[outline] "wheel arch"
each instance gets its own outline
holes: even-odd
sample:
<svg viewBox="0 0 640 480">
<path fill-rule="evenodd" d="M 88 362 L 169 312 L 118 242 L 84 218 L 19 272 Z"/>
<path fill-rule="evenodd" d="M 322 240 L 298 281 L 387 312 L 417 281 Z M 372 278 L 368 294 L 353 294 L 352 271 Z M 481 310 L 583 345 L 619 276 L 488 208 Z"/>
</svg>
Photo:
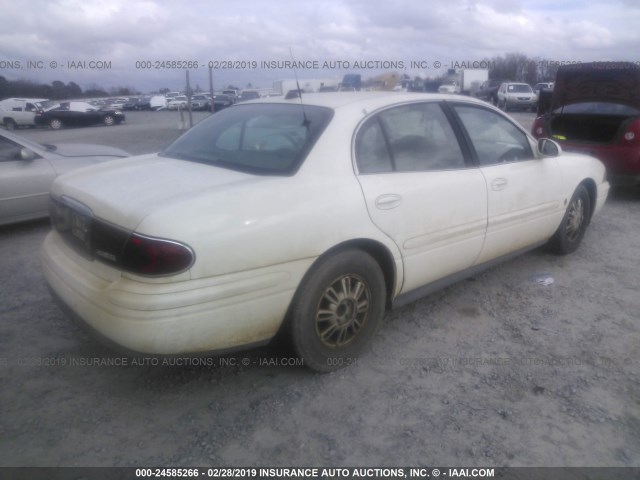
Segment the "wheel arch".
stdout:
<svg viewBox="0 0 640 480">
<path fill-rule="evenodd" d="M 382 271 L 385 283 L 386 297 L 385 308 L 390 309 L 392 302 L 394 293 L 396 289 L 396 285 L 398 274 L 392 252 L 383 244 L 375 240 L 364 238 L 358 238 L 345 241 L 330 248 L 320 255 L 310 266 L 302 278 L 294 296 L 295 298 L 307 279 L 320 264 L 328 257 L 342 251 L 351 249 L 360 250 L 370 255 L 380 267 Z"/>
<path fill-rule="evenodd" d="M 588 221 L 590 221 L 593 215 L 594 210 L 597 200 L 597 188 L 596 184 L 594 180 L 590 178 L 586 178 L 577 186 L 583 185 L 586 189 L 589 195 L 590 204 L 589 215 Z"/>
<path fill-rule="evenodd" d="M 2 125 L 3 125 L 9 129 L 11 125 L 14 129 L 17 125 L 17 123 L 12 117 L 6 116 L 2 118 Z"/>
</svg>

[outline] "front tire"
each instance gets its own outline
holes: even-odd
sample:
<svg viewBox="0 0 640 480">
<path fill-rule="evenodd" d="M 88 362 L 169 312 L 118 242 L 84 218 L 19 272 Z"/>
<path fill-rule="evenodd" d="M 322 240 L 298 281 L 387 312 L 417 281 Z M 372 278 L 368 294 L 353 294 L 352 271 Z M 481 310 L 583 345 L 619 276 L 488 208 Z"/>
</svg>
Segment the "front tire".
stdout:
<svg viewBox="0 0 640 480">
<path fill-rule="evenodd" d="M 384 278 L 381 268 L 371 256 L 361 250 L 344 250 L 328 257 L 312 267 L 303 280 L 294 299 L 290 312 L 290 334 L 295 351 L 307 367 L 320 372 L 329 372 L 355 363 L 358 357 L 378 329 L 383 319 L 386 301 L 386 291 Z"/>
<path fill-rule="evenodd" d="M 106 126 L 113 126 L 115 123 L 115 119 L 113 116 L 109 115 L 108 115 L 106 116 L 105 116 L 103 121 Z"/>
<path fill-rule="evenodd" d="M 584 185 L 579 185 L 571 199 L 561 223 L 557 230 L 549 242 L 549 246 L 555 253 L 564 255 L 574 252 L 579 246 L 583 238 L 590 220 L 591 212 L 591 201 L 587 190 Z"/>
<path fill-rule="evenodd" d="M 62 128 L 63 124 L 61 120 L 56 118 L 53 118 L 49 123 L 50 128 L 54 130 L 57 130 Z"/>
</svg>

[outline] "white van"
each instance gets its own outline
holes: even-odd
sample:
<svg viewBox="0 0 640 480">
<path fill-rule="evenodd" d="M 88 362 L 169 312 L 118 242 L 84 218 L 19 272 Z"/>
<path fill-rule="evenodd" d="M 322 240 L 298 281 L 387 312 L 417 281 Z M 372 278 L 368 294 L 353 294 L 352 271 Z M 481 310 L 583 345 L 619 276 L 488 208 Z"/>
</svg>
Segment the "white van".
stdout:
<svg viewBox="0 0 640 480">
<path fill-rule="evenodd" d="M 42 102 L 48 101 L 47 99 L 27 98 L 11 98 L 0 101 L 0 121 L 5 128 L 11 130 L 19 126 L 35 126 L 35 114 L 38 110 L 42 110 Z"/>
</svg>

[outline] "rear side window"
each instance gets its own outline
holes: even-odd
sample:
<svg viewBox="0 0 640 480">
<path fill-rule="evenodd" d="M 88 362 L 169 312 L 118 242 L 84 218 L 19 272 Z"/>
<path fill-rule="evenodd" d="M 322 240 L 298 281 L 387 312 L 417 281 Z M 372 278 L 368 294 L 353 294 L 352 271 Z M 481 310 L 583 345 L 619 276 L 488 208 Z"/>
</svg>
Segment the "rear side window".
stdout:
<svg viewBox="0 0 640 480">
<path fill-rule="evenodd" d="M 453 129 L 438 103 L 419 103 L 392 108 L 379 113 L 366 121 L 360 129 L 356 137 L 355 146 L 356 161 L 359 173 L 378 173 L 394 171 L 407 172 L 446 170 L 465 168 L 466 163 Z"/>
<path fill-rule="evenodd" d="M 266 103 L 260 104 L 237 105 L 211 116 L 194 127 L 169 146 L 161 155 L 165 156 L 258 174 L 275 175 L 285 175 L 293 173 L 299 166 L 332 117 L 332 111 L 322 107 Z"/>
<path fill-rule="evenodd" d="M 378 116 L 374 116 L 366 121 L 358 133 L 356 140 L 356 158 L 359 172 L 368 174 L 390 172 L 394 170 L 387 145 Z"/>
<path fill-rule="evenodd" d="M 534 158 L 532 150 L 527 135 L 507 119 L 495 112 L 484 108 L 464 105 L 454 105 L 454 108 L 467 132 L 478 158 L 479 164 L 483 166 L 509 162 L 529 160 Z"/>
</svg>

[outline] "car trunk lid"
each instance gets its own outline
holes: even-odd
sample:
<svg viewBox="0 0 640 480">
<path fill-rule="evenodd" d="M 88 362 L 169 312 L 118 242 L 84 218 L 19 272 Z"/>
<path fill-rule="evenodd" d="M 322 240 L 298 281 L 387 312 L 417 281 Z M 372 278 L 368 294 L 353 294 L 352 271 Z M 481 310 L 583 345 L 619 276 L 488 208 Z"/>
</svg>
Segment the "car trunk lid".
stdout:
<svg viewBox="0 0 640 480">
<path fill-rule="evenodd" d="M 600 62 L 563 66 L 558 69 L 553 92 L 541 91 L 538 104 L 538 115 L 545 115 L 544 120 L 546 130 L 553 140 L 595 144 L 612 144 L 617 142 L 638 115 L 640 111 L 640 67 L 628 62 Z"/>
<path fill-rule="evenodd" d="M 545 113 L 573 104 L 587 102 L 606 102 L 626 105 L 640 109 L 640 67 L 632 63 L 626 62 L 596 62 L 564 66 L 559 68 L 556 76 L 555 85 L 551 99 L 547 103 Z"/>
<path fill-rule="evenodd" d="M 72 199 L 88 208 L 93 216 L 114 224 L 131 232 L 148 215 L 166 205 L 174 205 L 201 192 L 228 187 L 234 184 L 259 181 L 260 177 L 222 168 L 186 161 L 163 157 L 153 154 L 108 162 L 89 168 L 77 170 L 63 176 L 53 184 L 51 192 L 54 197 Z"/>
</svg>

